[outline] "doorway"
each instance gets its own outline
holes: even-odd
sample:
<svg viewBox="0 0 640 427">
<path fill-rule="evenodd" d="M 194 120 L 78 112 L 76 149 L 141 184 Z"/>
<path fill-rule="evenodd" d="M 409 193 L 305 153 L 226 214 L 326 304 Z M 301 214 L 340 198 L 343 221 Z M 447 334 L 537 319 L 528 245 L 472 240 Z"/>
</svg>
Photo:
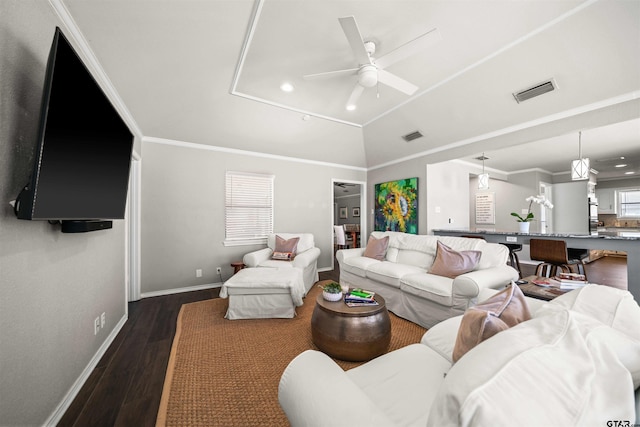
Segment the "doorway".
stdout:
<svg viewBox="0 0 640 427">
<path fill-rule="evenodd" d="M 366 236 L 366 220 L 365 216 L 366 210 L 366 183 L 359 181 L 332 179 L 333 213 L 331 228 L 331 241 L 334 241 L 333 225 L 345 225 L 348 231 L 354 230 L 355 240 L 349 247 L 362 247 Z"/>
</svg>

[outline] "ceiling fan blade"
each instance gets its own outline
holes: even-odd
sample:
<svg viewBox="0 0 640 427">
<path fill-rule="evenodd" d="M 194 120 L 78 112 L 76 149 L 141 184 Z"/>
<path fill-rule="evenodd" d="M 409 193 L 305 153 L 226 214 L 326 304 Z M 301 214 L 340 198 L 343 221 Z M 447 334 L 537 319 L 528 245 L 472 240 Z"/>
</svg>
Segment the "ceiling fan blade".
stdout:
<svg viewBox="0 0 640 427">
<path fill-rule="evenodd" d="M 369 64 L 372 62 L 365 48 L 363 40 L 354 17 L 350 16 L 348 17 L 339 18 L 339 20 L 347 39 L 352 49 L 356 59 L 360 65 Z"/>
<path fill-rule="evenodd" d="M 364 91 L 364 87 L 359 84 L 356 84 L 346 104 L 347 108 L 350 106 L 356 106 L 359 98 L 363 92 Z"/>
<path fill-rule="evenodd" d="M 375 60 L 375 64 L 380 68 L 385 68 L 412 55 L 416 54 L 441 40 L 441 36 L 439 30 L 436 28 L 408 42 L 385 55 Z"/>
<path fill-rule="evenodd" d="M 412 95 L 417 91 L 418 87 L 407 81 L 403 79 L 392 74 L 385 70 L 379 69 L 378 72 L 378 80 L 379 82 L 391 87 L 408 95 Z"/>
<path fill-rule="evenodd" d="M 332 71 L 313 74 L 305 75 L 302 77 L 306 80 L 321 79 L 325 79 L 342 76 L 349 75 L 356 75 L 359 69 L 357 67 L 352 69 L 348 69 Z"/>
</svg>

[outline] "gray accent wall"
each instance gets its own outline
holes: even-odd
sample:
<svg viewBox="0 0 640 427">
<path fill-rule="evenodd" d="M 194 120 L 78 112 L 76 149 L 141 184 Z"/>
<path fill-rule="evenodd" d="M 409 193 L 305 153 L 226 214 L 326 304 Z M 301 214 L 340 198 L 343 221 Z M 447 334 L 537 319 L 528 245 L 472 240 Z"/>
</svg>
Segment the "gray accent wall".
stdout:
<svg viewBox="0 0 640 427">
<path fill-rule="evenodd" d="M 221 283 L 221 279 L 216 273 L 216 267 L 222 267 L 222 280 L 228 279 L 234 271 L 229 264 L 233 261 L 241 261 L 244 254 L 262 248 L 266 245 L 224 246 L 224 196 L 226 171 L 241 171 L 275 175 L 275 195 L 274 232 L 305 232 L 314 234 L 315 243 L 321 250 L 318 269 L 332 269 L 333 239 L 332 217 L 333 205 L 333 180 L 366 181 L 365 170 L 340 167 L 329 164 L 306 162 L 274 156 L 263 156 L 215 150 L 210 147 L 179 143 L 175 144 L 152 142 L 145 140 L 143 144 L 142 187 L 142 251 L 141 279 L 142 294 L 160 293 L 187 287 L 195 287 Z M 202 269 L 202 277 L 196 277 L 196 269 Z"/>
<path fill-rule="evenodd" d="M 0 326 L 0 425 L 41 425 L 61 415 L 58 410 L 92 361 L 125 316 L 127 307 L 125 287 L 125 221 L 114 221 L 114 229 L 82 234 L 62 234 L 57 227 L 42 221 L 25 221 L 16 219 L 9 204 L 28 181 L 35 150 L 42 88 L 47 57 L 56 25 L 62 25 L 47 1 L 1 0 L 0 5 L 0 134 Z M 106 312 L 106 327 L 94 335 L 94 319 Z"/>
</svg>

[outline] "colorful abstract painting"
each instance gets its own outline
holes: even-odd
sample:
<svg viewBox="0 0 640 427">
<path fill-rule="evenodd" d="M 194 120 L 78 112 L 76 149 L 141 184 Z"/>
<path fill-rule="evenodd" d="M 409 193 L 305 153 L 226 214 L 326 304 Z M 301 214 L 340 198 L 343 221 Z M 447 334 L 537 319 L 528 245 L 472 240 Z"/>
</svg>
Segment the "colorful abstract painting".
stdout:
<svg viewBox="0 0 640 427">
<path fill-rule="evenodd" d="M 404 232 L 412 234 L 418 234 L 418 177 L 381 183 L 375 185 L 375 208 L 374 231 L 395 231 Z"/>
</svg>

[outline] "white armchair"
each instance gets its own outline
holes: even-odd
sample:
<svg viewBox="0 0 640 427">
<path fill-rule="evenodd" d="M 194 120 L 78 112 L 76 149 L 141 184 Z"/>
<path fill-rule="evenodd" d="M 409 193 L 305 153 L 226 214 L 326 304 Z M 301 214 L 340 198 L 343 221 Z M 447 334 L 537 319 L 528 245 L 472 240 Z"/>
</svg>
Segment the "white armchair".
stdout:
<svg viewBox="0 0 640 427">
<path fill-rule="evenodd" d="M 318 281 L 317 261 L 321 252 L 319 248 L 315 247 L 314 238 L 313 234 L 307 233 L 275 233 L 268 236 L 266 248 L 251 252 L 245 255 L 243 259 L 245 266 L 251 268 L 256 267 L 279 268 L 297 268 L 302 270 L 305 290 L 305 295 L 314 283 Z M 299 238 L 295 255 L 293 261 L 275 260 L 271 258 L 276 247 L 276 235 L 286 240 L 297 237 Z"/>
</svg>

